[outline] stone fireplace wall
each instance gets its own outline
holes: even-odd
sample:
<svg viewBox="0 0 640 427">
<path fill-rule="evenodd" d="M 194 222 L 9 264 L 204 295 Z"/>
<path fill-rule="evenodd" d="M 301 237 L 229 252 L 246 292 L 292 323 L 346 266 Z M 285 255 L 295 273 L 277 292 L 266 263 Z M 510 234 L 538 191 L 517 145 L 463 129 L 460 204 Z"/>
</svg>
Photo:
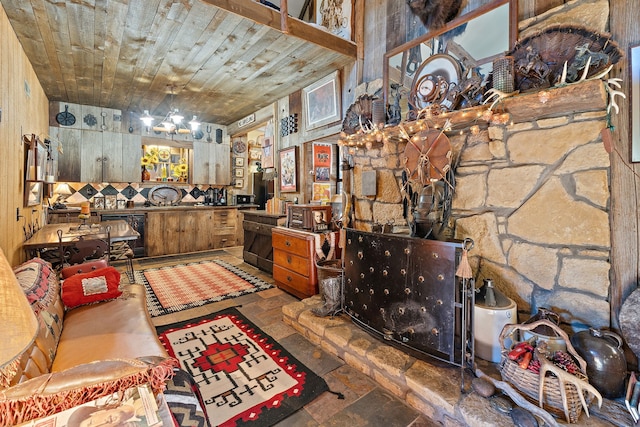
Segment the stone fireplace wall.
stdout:
<svg viewBox="0 0 640 427">
<path fill-rule="evenodd" d="M 550 308 L 559 313 L 564 323 L 577 327 L 587 325 L 601 328 L 610 326 L 609 290 L 610 286 L 609 156 L 603 144 L 601 132 L 607 126 L 606 95 L 602 81 L 593 81 L 562 89 L 552 89 L 543 93 L 521 95 L 504 101 L 499 107 L 510 118 L 506 124 L 489 123 L 487 129 L 475 134 L 466 129 L 449 136 L 455 158 L 459 159 L 455 171 L 456 182 L 452 213 L 456 239 L 471 237 L 476 245 L 468 254 L 478 287 L 484 278 L 491 278 L 499 289 L 517 302 L 521 321 L 525 320 L 540 307 Z M 352 149 L 353 158 L 354 228 L 370 231 L 375 224 L 393 222 L 393 232 L 409 233 L 402 212 L 401 178 L 402 156 L 407 141 L 389 137 L 381 147 Z M 370 171 L 376 171 L 376 196 L 363 196 L 363 176 L 371 177 Z"/>
</svg>

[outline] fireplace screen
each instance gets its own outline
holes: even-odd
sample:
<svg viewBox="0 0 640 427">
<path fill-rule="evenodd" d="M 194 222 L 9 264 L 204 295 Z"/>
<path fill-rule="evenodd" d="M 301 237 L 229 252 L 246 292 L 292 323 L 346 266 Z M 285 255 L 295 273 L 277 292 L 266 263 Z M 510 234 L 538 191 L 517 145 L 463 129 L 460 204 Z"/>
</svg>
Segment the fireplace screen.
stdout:
<svg viewBox="0 0 640 427">
<path fill-rule="evenodd" d="M 389 234 L 371 233 L 348 229 L 345 253 L 344 307 L 355 323 L 366 330 L 417 357 L 428 356 L 459 366 L 473 360 L 472 312 L 474 296 L 455 275 L 462 253 L 462 242 L 444 242 Z"/>
</svg>

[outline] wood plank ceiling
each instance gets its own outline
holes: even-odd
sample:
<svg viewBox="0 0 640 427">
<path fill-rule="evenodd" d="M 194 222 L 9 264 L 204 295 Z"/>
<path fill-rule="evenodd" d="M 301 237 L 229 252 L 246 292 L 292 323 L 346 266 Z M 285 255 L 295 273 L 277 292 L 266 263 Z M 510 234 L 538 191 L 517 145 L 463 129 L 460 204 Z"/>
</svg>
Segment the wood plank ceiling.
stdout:
<svg viewBox="0 0 640 427">
<path fill-rule="evenodd" d="M 149 109 L 152 115 L 164 116 L 171 106 L 187 114 L 197 114 L 202 121 L 227 125 L 308 85 L 355 60 L 355 45 L 316 28 L 289 17 L 290 30 L 286 34 L 280 30 L 281 19 L 279 11 L 249 0 L 70 0 L 0 0 L 49 100 L 112 108 L 137 114 Z M 237 14 L 250 11 L 251 20 Z"/>
</svg>

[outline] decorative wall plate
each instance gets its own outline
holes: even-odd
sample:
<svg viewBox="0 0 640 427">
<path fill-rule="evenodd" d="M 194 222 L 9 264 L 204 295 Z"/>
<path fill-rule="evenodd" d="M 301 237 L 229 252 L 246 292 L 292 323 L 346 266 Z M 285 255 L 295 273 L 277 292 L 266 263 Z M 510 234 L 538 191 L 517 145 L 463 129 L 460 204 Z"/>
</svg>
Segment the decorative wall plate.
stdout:
<svg viewBox="0 0 640 427">
<path fill-rule="evenodd" d="M 234 140 L 233 145 L 233 149 L 234 153 L 239 154 L 244 153 L 246 149 L 246 144 L 242 139 L 238 138 Z"/>
<path fill-rule="evenodd" d="M 178 188 L 167 185 L 159 185 L 152 188 L 149 192 L 147 198 L 151 204 L 158 206 L 172 205 L 176 205 L 181 201 L 182 197 L 182 190 Z"/>
<path fill-rule="evenodd" d="M 74 115 L 68 111 L 68 105 L 65 105 L 65 111 L 61 112 L 56 115 L 56 120 L 60 125 L 67 126 L 71 126 L 75 123 L 76 119 Z"/>
<path fill-rule="evenodd" d="M 159 160 L 165 162 L 169 160 L 170 160 L 171 156 L 170 151 L 167 149 L 160 149 L 158 152 L 158 156 Z"/>
<path fill-rule="evenodd" d="M 194 132 L 193 133 L 193 137 L 195 140 L 199 140 L 203 138 L 204 136 L 204 132 L 200 129 L 199 129 Z"/>
</svg>

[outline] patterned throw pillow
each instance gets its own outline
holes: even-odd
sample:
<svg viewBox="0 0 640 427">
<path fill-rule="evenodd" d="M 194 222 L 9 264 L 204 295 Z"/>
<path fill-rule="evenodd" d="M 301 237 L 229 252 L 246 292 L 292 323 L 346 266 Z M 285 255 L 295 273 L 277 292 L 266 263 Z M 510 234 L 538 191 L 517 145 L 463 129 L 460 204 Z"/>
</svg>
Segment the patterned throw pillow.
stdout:
<svg viewBox="0 0 640 427">
<path fill-rule="evenodd" d="M 59 290 L 59 282 L 55 272 L 50 263 L 40 258 L 34 258 L 14 268 L 13 271 L 36 315 L 54 302 Z"/>
<path fill-rule="evenodd" d="M 118 289 L 120 282 L 120 274 L 114 267 L 107 267 L 90 272 L 74 275 L 64 280 L 62 284 L 62 299 L 65 306 L 69 309 L 83 305 L 114 299 L 118 297 L 123 293 Z"/>
</svg>

